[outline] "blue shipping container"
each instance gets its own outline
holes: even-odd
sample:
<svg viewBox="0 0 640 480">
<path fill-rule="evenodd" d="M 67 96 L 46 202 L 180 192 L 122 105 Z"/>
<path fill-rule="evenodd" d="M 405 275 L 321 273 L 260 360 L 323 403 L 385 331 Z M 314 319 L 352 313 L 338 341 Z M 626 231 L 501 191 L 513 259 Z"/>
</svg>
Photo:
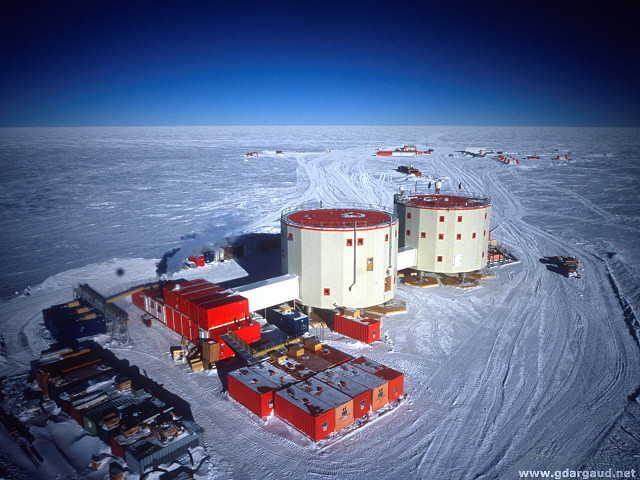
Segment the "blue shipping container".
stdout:
<svg viewBox="0 0 640 480">
<path fill-rule="evenodd" d="M 307 316 L 300 312 L 293 310 L 284 313 L 277 308 L 271 308 L 267 310 L 266 319 L 268 323 L 275 326 L 284 332 L 290 335 L 301 335 L 308 332 L 309 328 L 309 320 Z"/>
<path fill-rule="evenodd" d="M 52 334 L 57 341 L 61 342 L 70 341 L 106 333 L 107 332 L 106 321 L 103 316 L 99 315 L 92 319 L 74 318 L 67 318 L 59 320 L 50 328 Z"/>
</svg>

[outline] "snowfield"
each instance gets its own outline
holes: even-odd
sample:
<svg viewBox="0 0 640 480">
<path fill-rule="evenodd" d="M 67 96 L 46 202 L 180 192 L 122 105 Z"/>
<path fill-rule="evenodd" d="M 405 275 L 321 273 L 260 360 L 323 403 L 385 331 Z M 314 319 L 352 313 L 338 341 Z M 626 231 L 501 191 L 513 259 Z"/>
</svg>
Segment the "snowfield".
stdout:
<svg viewBox="0 0 640 480">
<path fill-rule="evenodd" d="M 319 332 L 327 343 L 353 355 L 364 355 L 405 373 L 405 400 L 359 429 L 339 434 L 317 446 L 276 418 L 261 421 L 228 397 L 217 372 L 189 372 L 187 367 L 170 363 L 169 350 L 180 338 L 161 324 L 148 329 L 140 321 L 140 312 L 125 299 L 118 303 L 131 313 L 131 343 L 123 346 L 101 337 L 117 356 L 129 360 L 148 376 L 189 401 L 196 421 L 204 427 L 207 459 L 195 474 L 198 479 L 396 478 L 411 479 L 518 479 L 520 470 L 637 470 L 640 465 L 640 329 L 638 318 L 640 291 L 640 229 L 637 187 L 640 176 L 640 129 L 437 127 L 161 127 L 156 128 L 0 129 L 0 159 L 3 169 L 0 218 L 4 245 L 0 323 L 6 348 L 0 358 L 0 376 L 27 372 L 30 361 L 52 341 L 42 324 L 41 309 L 72 299 L 72 287 L 82 281 L 105 293 L 154 277 L 157 260 L 170 248 L 181 247 L 176 258 L 185 258 L 207 243 L 249 232 L 278 232 L 280 211 L 307 201 L 336 205 L 355 203 L 390 206 L 400 185 L 410 192 L 442 177 L 445 190 L 481 192 L 492 197 L 492 236 L 514 251 L 521 263 L 500 267 L 477 289 L 399 287 L 397 298 L 407 302 L 408 312 L 385 318 L 382 330 L 384 341 L 369 346 L 327 331 Z M 37 469 L 0 425 L 0 476 L 19 479 L 106 478 L 108 471 L 88 472 L 91 456 L 105 447 L 53 413 L 38 441 L 46 461 Z M 274 264 L 273 258 L 259 256 L 243 262 L 227 262 L 175 273 L 176 277 L 236 282 Z M 540 259 L 555 255 L 577 255 L 581 263 L 581 279 L 569 279 L 547 269 Z M 459 152 L 476 143 L 520 157 L 521 165 L 505 165 L 492 158 L 467 158 Z M 434 154 L 412 158 L 375 157 L 375 149 L 406 145 L 433 148 Z M 70 454 L 43 445 L 63 430 L 71 440 Z M 421 179 L 395 172 L 398 165 L 411 163 L 423 172 Z M 569 153 L 568 162 L 549 158 Z M 243 157 L 254 150 L 260 157 Z M 534 153 L 543 159 L 525 160 Z"/>
</svg>

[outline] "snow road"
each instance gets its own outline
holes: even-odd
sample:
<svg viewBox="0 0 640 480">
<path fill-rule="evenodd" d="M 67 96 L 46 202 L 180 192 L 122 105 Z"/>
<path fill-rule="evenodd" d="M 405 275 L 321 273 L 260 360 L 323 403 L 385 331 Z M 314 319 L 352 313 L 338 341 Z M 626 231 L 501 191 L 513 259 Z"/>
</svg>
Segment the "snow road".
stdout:
<svg viewBox="0 0 640 480">
<path fill-rule="evenodd" d="M 408 303 L 409 312 L 388 318 L 383 325 L 384 342 L 369 347 L 330 333 L 326 342 L 355 355 L 364 355 L 405 372 L 407 397 L 398 408 L 359 429 L 316 446 L 275 418 L 262 422 L 227 397 L 216 372 L 190 374 L 186 367 L 169 363 L 168 347 L 177 342 L 177 335 L 158 325 L 148 329 L 135 320 L 140 315 L 126 300 L 119 303 L 132 313 L 132 345 L 111 347 L 117 356 L 129 359 L 150 377 L 190 402 L 195 420 L 205 428 L 206 450 L 210 457 L 209 478 L 277 479 L 312 478 L 503 479 L 518 478 L 518 470 L 565 470 L 607 465 L 620 469 L 636 468 L 639 460 L 628 454 L 640 445 L 637 396 L 640 374 L 640 351 L 626 323 L 619 296 L 638 288 L 631 280 L 617 293 L 608 279 L 622 270 L 588 240 L 589 227 L 581 223 L 582 218 L 606 223 L 607 228 L 639 233 L 634 224 L 610 216 L 609 210 L 575 188 L 546 197 L 543 193 L 556 178 L 539 162 L 519 167 L 504 165 L 492 159 L 465 159 L 455 152 L 456 128 L 433 133 L 434 154 L 410 159 L 373 156 L 375 143 L 332 146 L 332 152 L 314 151 L 251 159 L 260 175 L 251 179 L 263 199 L 259 203 L 244 191 L 238 192 L 237 208 L 251 210 L 248 221 L 233 232 L 276 231 L 281 209 L 317 199 L 330 204 L 359 203 L 389 206 L 400 185 L 410 192 L 416 183 L 423 187 L 436 178 L 445 178 L 445 189 L 482 192 L 491 196 L 493 237 L 513 248 L 521 263 L 496 269 L 497 278 L 483 281 L 482 288 L 467 291 L 446 287 L 425 290 L 399 286 L 398 297 Z M 154 260 L 115 260 L 54 276 L 30 294 L 2 304 L 3 334 L 10 351 L 0 362 L 3 374 L 22 369 L 47 343 L 39 312 L 44 307 L 70 299 L 72 284 L 86 280 L 100 290 L 154 276 Z M 578 255 L 583 270 L 581 279 L 567 279 L 545 268 L 540 258 L 560 254 Z M 185 276 L 221 281 L 245 274 L 237 265 L 231 263 L 190 271 Z M 395 172 L 397 165 L 411 162 L 425 174 L 418 179 Z M 513 139 L 524 152 L 535 139 L 534 134 Z M 269 194 L 269 169 L 280 184 L 277 195 Z M 560 228 L 570 215 L 576 227 L 569 232 Z M 125 266 L 125 278 L 116 278 L 112 272 L 120 265 Z M 564 141 L 560 135 L 546 137 L 548 143 Z M 637 278 L 637 266 L 625 279 Z M 540 221 L 551 218 L 550 227 Z"/>
</svg>

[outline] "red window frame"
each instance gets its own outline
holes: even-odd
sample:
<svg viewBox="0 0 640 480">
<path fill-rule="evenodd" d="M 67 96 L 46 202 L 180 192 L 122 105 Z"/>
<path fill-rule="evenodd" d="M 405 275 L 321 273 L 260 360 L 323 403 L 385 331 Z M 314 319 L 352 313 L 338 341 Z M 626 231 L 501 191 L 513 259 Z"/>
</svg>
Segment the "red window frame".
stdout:
<svg viewBox="0 0 640 480">
<path fill-rule="evenodd" d="M 472 235 L 472 239 L 475 239 L 476 237 L 476 232 L 473 232 Z"/>
<path fill-rule="evenodd" d="M 437 256 L 437 262 L 442 262 L 443 260 L 443 256 Z"/>
<path fill-rule="evenodd" d="M 424 238 L 422 239 L 426 238 L 426 232 L 421 232 L 421 238 Z"/>
<path fill-rule="evenodd" d="M 407 212 L 407 218 L 410 219 L 412 218 L 412 214 L 411 212 Z"/>
<path fill-rule="evenodd" d="M 346 246 L 353 246 L 353 240 L 351 239 L 347 239 L 346 242 Z"/>
<path fill-rule="evenodd" d="M 364 238 L 358 238 L 357 241 L 357 245 L 360 246 L 364 245 Z"/>
<path fill-rule="evenodd" d="M 408 229 L 406 231 L 406 236 L 411 236 L 411 231 L 412 230 Z"/>
<path fill-rule="evenodd" d="M 444 240 L 444 235 L 445 234 L 442 233 L 438 234 L 438 240 Z"/>
<path fill-rule="evenodd" d="M 445 216 L 440 216 L 439 218 L 439 222 L 445 222 Z"/>
<path fill-rule="evenodd" d="M 462 234 L 456 234 L 456 240 L 461 240 L 462 238 Z"/>
<path fill-rule="evenodd" d="M 330 294 L 330 288 L 324 288 L 323 291 L 324 296 L 330 296 L 331 292 Z"/>
<path fill-rule="evenodd" d="M 385 242 L 388 242 L 389 240 L 389 234 L 387 234 L 389 233 L 385 234 Z"/>
<path fill-rule="evenodd" d="M 294 239 L 293 233 L 289 233 L 288 236 L 288 241 L 293 241 Z"/>
<path fill-rule="evenodd" d="M 461 223 L 462 221 L 463 216 L 462 218 L 462 216 L 458 216 L 457 218 L 457 222 Z"/>
</svg>

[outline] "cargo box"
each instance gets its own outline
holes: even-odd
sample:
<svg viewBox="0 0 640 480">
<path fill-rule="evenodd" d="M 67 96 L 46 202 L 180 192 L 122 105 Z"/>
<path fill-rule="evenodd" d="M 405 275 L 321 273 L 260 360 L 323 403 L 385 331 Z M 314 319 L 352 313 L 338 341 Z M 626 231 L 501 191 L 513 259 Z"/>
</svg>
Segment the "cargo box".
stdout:
<svg viewBox="0 0 640 480">
<path fill-rule="evenodd" d="M 381 322 L 378 320 L 366 317 L 350 317 L 336 314 L 334 318 L 334 328 L 335 332 L 345 335 L 365 343 L 371 343 L 380 339 L 380 334 Z"/>
<path fill-rule="evenodd" d="M 319 441 L 334 432 L 335 428 L 335 408 L 320 399 L 308 394 L 308 393 L 293 385 L 274 393 L 274 412 L 276 416 L 285 421 L 315 442 Z"/>
<path fill-rule="evenodd" d="M 230 396 L 261 418 L 267 417 L 272 413 L 274 404 L 273 397 L 273 393 L 281 387 L 269 379 L 261 375 L 251 367 L 246 367 L 230 372 L 228 376 L 228 391 Z"/>
<path fill-rule="evenodd" d="M 349 362 L 350 364 L 389 382 L 389 402 L 396 400 L 404 394 L 404 374 L 389 367 L 369 359 L 363 356 Z"/>
<path fill-rule="evenodd" d="M 298 311 L 291 309 L 283 311 L 279 308 L 271 308 L 266 310 L 266 319 L 268 323 L 275 326 L 289 335 L 297 336 L 307 333 L 309 329 L 309 321 L 308 316 Z"/>
</svg>

